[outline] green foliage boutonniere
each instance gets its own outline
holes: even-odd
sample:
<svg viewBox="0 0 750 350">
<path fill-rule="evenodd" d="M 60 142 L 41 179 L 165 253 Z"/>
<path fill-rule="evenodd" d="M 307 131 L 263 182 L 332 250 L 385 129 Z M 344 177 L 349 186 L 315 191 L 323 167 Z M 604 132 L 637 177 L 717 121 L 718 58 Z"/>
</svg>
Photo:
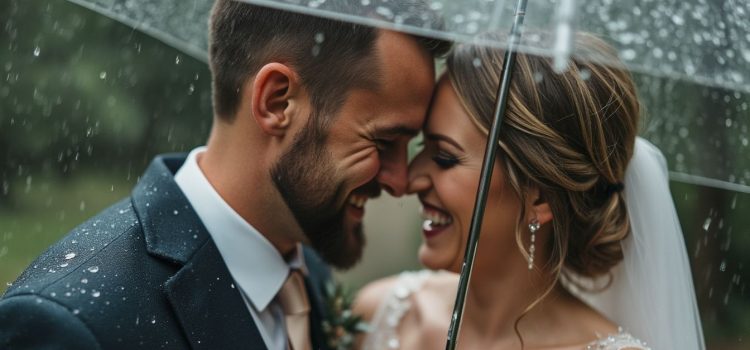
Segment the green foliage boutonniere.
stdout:
<svg viewBox="0 0 750 350">
<path fill-rule="evenodd" d="M 325 298 L 326 316 L 323 321 L 323 329 L 325 333 L 329 347 L 334 350 L 348 350 L 353 348 L 357 334 L 369 331 L 368 325 L 363 321 L 359 315 L 355 315 L 351 309 L 353 298 L 353 293 L 348 289 L 342 286 L 340 283 L 329 281 L 326 286 L 325 290 L 326 294 Z"/>
</svg>

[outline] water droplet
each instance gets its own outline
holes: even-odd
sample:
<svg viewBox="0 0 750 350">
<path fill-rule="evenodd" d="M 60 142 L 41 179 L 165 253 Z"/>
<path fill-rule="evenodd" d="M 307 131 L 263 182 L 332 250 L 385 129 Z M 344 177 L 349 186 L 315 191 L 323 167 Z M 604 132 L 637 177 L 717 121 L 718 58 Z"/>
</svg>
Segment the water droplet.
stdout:
<svg viewBox="0 0 750 350">
<path fill-rule="evenodd" d="M 175 58 L 175 64 L 179 65 L 181 61 L 181 58 L 178 54 Z"/>
<path fill-rule="evenodd" d="M 88 279 L 87 278 L 83 278 L 81 281 L 81 283 L 86 284 L 88 283 Z"/>
<path fill-rule="evenodd" d="M 65 263 L 60 264 L 60 267 L 63 268 L 68 266 L 69 265 L 67 262 Z"/>
<path fill-rule="evenodd" d="M 56 297 L 56 293 L 55 292 L 51 292 L 50 295 L 52 297 Z"/>
<path fill-rule="evenodd" d="M 81 312 L 80 311 L 79 309 L 75 309 L 71 312 L 75 315 L 77 315 Z"/>
<path fill-rule="evenodd" d="M 41 51 L 40 47 L 38 46 L 36 46 L 33 52 L 33 54 L 36 58 L 37 57 L 40 55 Z"/>
<path fill-rule="evenodd" d="M 92 290 L 92 294 L 91 292 L 92 297 L 96 298 L 100 297 L 101 294 L 100 291 L 94 290 Z"/>
<path fill-rule="evenodd" d="M 319 44 L 324 42 L 325 38 L 325 34 L 323 32 L 319 32 L 315 34 L 315 42 Z"/>
<path fill-rule="evenodd" d="M 384 6 L 378 6 L 376 9 L 376 13 L 390 20 L 391 19 L 395 16 L 394 15 L 393 11 L 389 8 Z"/>
<path fill-rule="evenodd" d="M 107 73 L 106 71 L 101 71 L 103 72 L 100 72 L 99 77 L 102 81 L 103 80 L 107 78 Z"/>
<path fill-rule="evenodd" d="M 174 215 L 178 215 L 179 214 L 178 210 L 174 210 L 173 213 Z"/>
<path fill-rule="evenodd" d="M 587 80 L 591 77 L 592 71 L 586 68 L 584 68 L 580 70 L 580 73 L 581 79 L 586 80 Z"/>
<path fill-rule="evenodd" d="M 709 216 L 705 221 L 703 225 L 703 230 L 707 232 L 711 224 L 711 219 Z"/>
<path fill-rule="evenodd" d="M 87 271 L 88 271 L 92 273 L 97 273 L 99 271 L 99 267 L 97 266 L 92 266 L 87 269 Z"/>
<path fill-rule="evenodd" d="M 151 321 L 151 324 L 155 324 L 156 323 L 156 319 L 154 317 Z"/>
<path fill-rule="evenodd" d="M 720 264 L 719 270 L 723 272 L 726 271 L 726 262 L 724 259 Z"/>
<path fill-rule="evenodd" d="M 634 49 L 627 49 L 621 52 L 621 58 L 624 60 L 633 60 L 636 56 L 637 55 Z"/>
<path fill-rule="evenodd" d="M 74 258 L 76 255 L 77 254 L 72 252 L 70 253 L 69 253 L 64 256 L 65 260 L 69 260 Z"/>
</svg>

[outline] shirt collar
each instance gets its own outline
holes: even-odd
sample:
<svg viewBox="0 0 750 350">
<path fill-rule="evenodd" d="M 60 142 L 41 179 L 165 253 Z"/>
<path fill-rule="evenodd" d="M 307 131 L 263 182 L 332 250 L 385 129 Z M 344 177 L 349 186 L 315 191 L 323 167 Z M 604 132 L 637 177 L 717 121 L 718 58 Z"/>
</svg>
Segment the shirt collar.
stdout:
<svg viewBox="0 0 750 350">
<path fill-rule="evenodd" d="M 287 262 L 273 245 L 256 229 L 225 202 L 204 175 L 197 162 L 197 157 L 207 149 L 203 146 L 193 150 L 188 156 L 184 164 L 175 175 L 175 181 L 183 192 L 214 241 L 231 275 L 240 288 L 259 311 L 265 310 L 285 282 L 291 268 L 299 269 L 303 274 L 307 274 L 301 243 Z"/>
</svg>

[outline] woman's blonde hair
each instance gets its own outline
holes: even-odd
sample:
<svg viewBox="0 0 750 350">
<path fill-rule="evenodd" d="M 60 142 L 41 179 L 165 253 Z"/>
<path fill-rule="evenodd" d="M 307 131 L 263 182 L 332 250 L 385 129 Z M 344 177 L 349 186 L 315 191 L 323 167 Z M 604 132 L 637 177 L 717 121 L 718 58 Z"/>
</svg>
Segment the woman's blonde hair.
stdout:
<svg viewBox="0 0 750 350">
<path fill-rule="evenodd" d="M 624 68 L 611 63 L 619 62 L 615 51 L 602 40 L 588 34 L 578 34 L 574 40 L 576 52 L 607 61 L 608 65 L 572 58 L 563 74 L 554 73 L 552 58 L 523 54 L 517 55 L 504 121 L 500 133 L 498 160 L 503 165 L 506 180 L 521 202 L 526 203 L 529 188 L 538 188 L 543 200 L 548 203 L 553 214 L 550 256 L 542 271 L 551 273 L 552 281 L 542 296 L 529 306 L 524 314 L 552 290 L 565 273 L 572 272 L 580 276 L 597 277 L 608 274 L 611 268 L 624 259 L 620 242 L 630 233 L 627 210 L 620 192 L 627 164 L 632 156 L 640 114 L 640 108 L 632 78 Z M 493 118 L 497 89 L 502 72 L 504 50 L 484 46 L 461 44 L 447 57 L 447 74 L 464 108 L 478 127 L 487 134 Z M 516 241 L 523 254 L 527 254 L 522 239 L 528 232 L 525 211 L 522 206 L 516 225 Z"/>
</svg>

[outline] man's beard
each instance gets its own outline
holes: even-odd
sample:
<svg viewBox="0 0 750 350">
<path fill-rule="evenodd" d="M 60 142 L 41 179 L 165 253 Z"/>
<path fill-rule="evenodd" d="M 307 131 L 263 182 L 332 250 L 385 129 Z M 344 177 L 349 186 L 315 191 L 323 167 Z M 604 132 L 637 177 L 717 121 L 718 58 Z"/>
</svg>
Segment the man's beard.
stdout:
<svg viewBox="0 0 750 350">
<path fill-rule="evenodd" d="M 311 115 L 311 122 L 297 134 L 291 147 L 280 158 L 271 170 L 271 176 L 275 185 L 300 226 L 313 247 L 328 264 L 340 269 L 348 269 L 355 265 L 361 257 L 365 239 L 360 222 L 345 224 L 346 195 L 342 182 L 338 180 L 332 157 L 325 147 L 326 133 Z"/>
</svg>

